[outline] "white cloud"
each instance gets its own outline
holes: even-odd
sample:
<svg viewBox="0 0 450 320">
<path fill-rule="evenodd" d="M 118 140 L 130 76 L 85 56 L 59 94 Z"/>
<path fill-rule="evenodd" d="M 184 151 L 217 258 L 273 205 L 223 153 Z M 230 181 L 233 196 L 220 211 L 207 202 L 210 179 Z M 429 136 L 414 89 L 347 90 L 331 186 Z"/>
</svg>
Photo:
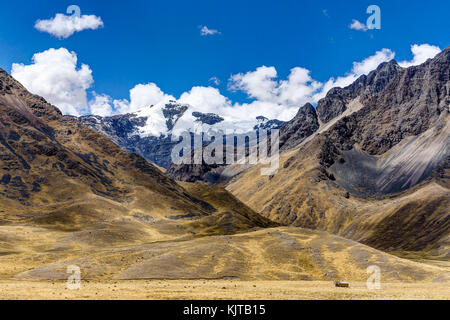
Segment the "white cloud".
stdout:
<svg viewBox="0 0 450 320">
<path fill-rule="evenodd" d="M 130 90 L 130 101 L 126 100 L 114 100 L 114 105 L 117 112 L 122 114 L 135 112 L 145 107 L 149 107 L 157 104 L 164 101 L 167 102 L 170 100 L 176 100 L 173 96 L 165 94 L 156 84 L 152 83 L 146 84 L 137 84 L 134 88 Z"/>
<path fill-rule="evenodd" d="M 212 82 L 217 86 L 219 86 L 221 82 L 219 78 L 214 76 L 215 77 L 212 77 L 208 80 L 211 82 Z"/>
<path fill-rule="evenodd" d="M 213 35 L 217 34 L 221 34 L 221 32 L 215 29 L 210 29 L 206 26 L 201 26 L 200 34 L 203 36 Z"/>
<path fill-rule="evenodd" d="M 188 92 L 183 93 L 178 101 L 179 103 L 191 106 L 190 110 L 183 115 L 178 121 L 174 130 L 175 135 L 179 134 L 188 129 L 194 129 L 196 126 L 195 119 L 192 115 L 192 112 L 211 113 L 220 114 L 218 115 L 224 116 L 227 111 L 231 106 L 231 102 L 227 97 L 223 96 L 217 88 L 209 87 L 194 87 Z"/>
<path fill-rule="evenodd" d="M 289 76 L 287 80 L 281 81 L 279 85 L 279 92 L 276 101 L 281 104 L 290 105 L 288 106 L 302 105 L 306 103 L 312 99 L 314 93 L 321 88 L 321 83 L 313 79 L 310 75 L 310 71 L 304 68 L 297 67 L 292 69 Z"/>
<path fill-rule="evenodd" d="M 324 97 L 331 88 L 336 86 L 345 87 L 351 84 L 359 77 L 377 68 L 380 63 L 392 60 L 395 55 L 391 50 L 383 49 L 372 56 L 360 62 L 355 62 L 351 71 L 345 76 L 336 78 L 330 78 L 327 82 L 323 83 L 317 81 L 312 78 L 308 69 L 297 67 L 292 69 L 287 80 L 277 80 L 277 72 L 275 68 L 263 66 L 258 68 L 254 71 L 243 74 L 237 74 L 230 77 L 229 84 L 229 89 L 233 91 L 240 90 L 246 93 L 250 98 L 254 98 L 259 104 L 263 102 L 272 104 L 272 109 L 266 105 L 266 111 L 279 111 L 281 107 L 295 109 L 308 102 L 315 102 Z M 291 113 L 285 114 L 288 118 Z"/>
<path fill-rule="evenodd" d="M 390 61 L 395 58 L 395 53 L 389 49 L 383 49 L 376 52 L 375 55 L 369 57 L 365 59 L 361 62 L 354 62 L 353 64 L 352 73 L 358 76 L 366 75 L 377 68 L 381 63 Z"/>
<path fill-rule="evenodd" d="M 314 95 L 313 102 L 316 102 L 322 98 L 325 97 L 329 90 L 335 87 L 339 87 L 343 88 L 351 84 L 358 79 L 361 75 L 366 75 L 377 68 L 381 63 L 390 61 L 395 58 L 395 53 L 389 49 L 383 49 L 376 52 L 374 55 L 367 58 L 360 62 L 354 62 L 352 70 L 346 75 L 341 77 L 335 78 L 331 78 L 323 84 L 321 89 Z"/>
<path fill-rule="evenodd" d="M 254 117 L 262 115 L 268 118 L 275 118 L 286 121 L 291 119 L 296 113 L 299 107 L 308 102 L 315 103 L 326 95 L 329 90 L 334 87 L 345 87 L 351 84 L 361 76 L 368 73 L 377 68 L 379 64 L 392 60 L 395 56 L 395 53 L 388 49 L 383 49 L 360 62 L 354 62 L 352 70 L 346 76 L 335 78 L 330 78 L 327 82 L 323 83 L 313 79 L 308 69 L 298 67 L 291 69 L 290 74 L 286 80 L 277 80 L 277 70 L 273 67 L 262 66 L 255 71 L 231 76 L 229 83 L 229 90 L 240 90 L 248 94 L 249 97 L 257 100 L 253 102 L 244 104 L 234 104 L 234 112 L 240 116 Z"/>
<path fill-rule="evenodd" d="M 196 109 L 195 111 L 206 113 L 216 112 L 221 109 L 230 105 L 229 99 L 224 96 L 220 94 L 220 92 L 217 88 L 209 87 L 194 87 L 188 92 L 183 93 L 178 101 L 183 104 L 187 104 L 192 105 Z"/>
<path fill-rule="evenodd" d="M 104 117 L 113 115 L 114 112 L 112 106 L 112 101 L 111 97 L 105 94 L 103 94 L 99 95 L 94 92 L 93 93 L 94 99 L 90 101 L 89 102 L 89 106 L 90 114 L 97 115 Z"/>
<path fill-rule="evenodd" d="M 413 54 L 413 60 L 409 61 L 405 61 L 399 62 L 399 66 L 406 68 L 413 66 L 419 65 L 434 57 L 442 51 L 439 47 L 427 44 L 419 45 L 415 44 L 411 46 L 411 50 Z"/>
<path fill-rule="evenodd" d="M 104 26 L 103 22 L 101 18 L 94 15 L 70 16 L 58 13 L 54 18 L 46 20 L 40 20 L 36 21 L 35 26 L 36 29 L 42 32 L 46 32 L 50 34 L 59 38 L 67 38 L 74 34 L 75 32 L 79 32 L 88 29 L 95 30 Z"/>
<path fill-rule="evenodd" d="M 233 91 L 241 90 L 247 93 L 250 98 L 254 98 L 263 101 L 268 101 L 273 100 L 273 98 L 277 93 L 277 87 L 278 83 L 273 79 L 277 78 L 277 72 L 275 67 L 270 67 L 262 66 L 258 68 L 257 67 L 256 71 L 248 72 L 245 74 L 241 73 L 234 75 L 232 75 L 229 81 L 229 89 Z"/>
<path fill-rule="evenodd" d="M 351 25 L 350 23 L 349 28 L 355 30 L 360 31 L 364 31 L 364 32 L 368 30 L 367 26 L 359 21 L 355 19 L 353 19 Z"/>
<path fill-rule="evenodd" d="M 66 48 L 54 49 L 53 48 L 37 54 L 32 57 L 33 63 L 28 65 L 14 63 L 12 66 L 12 76 L 20 82 L 32 93 L 42 96 L 49 102 L 58 107 L 64 114 L 77 115 L 85 114 L 88 110 L 87 102 L 86 91 L 93 83 L 92 71 L 88 65 L 82 63 L 81 68 L 77 68 L 77 56 L 75 52 L 69 52 Z"/>
<path fill-rule="evenodd" d="M 163 101 L 176 100 L 173 96 L 165 94 L 155 83 L 149 83 L 147 84 L 140 84 L 136 86 L 130 90 L 130 98 L 131 100 L 130 107 L 132 111 L 135 110 L 153 105 Z"/>
</svg>

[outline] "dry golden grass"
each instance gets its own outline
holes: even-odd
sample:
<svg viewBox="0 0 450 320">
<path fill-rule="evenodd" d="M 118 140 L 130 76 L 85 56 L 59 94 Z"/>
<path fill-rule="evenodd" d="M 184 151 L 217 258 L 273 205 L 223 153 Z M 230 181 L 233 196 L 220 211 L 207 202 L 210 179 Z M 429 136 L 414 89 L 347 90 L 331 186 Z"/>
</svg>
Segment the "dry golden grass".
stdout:
<svg viewBox="0 0 450 320">
<path fill-rule="evenodd" d="M 81 281 L 81 290 L 68 290 L 65 281 L 0 281 L 0 299 L 19 300 L 59 300 L 63 299 L 78 300 L 173 300 L 325 300 L 363 300 L 388 299 L 393 300 L 412 299 L 416 300 L 427 299 L 435 299 L 450 300 L 450 291 L 448 283 L 386 283 L 382 282 L 380 290 L 368 290 L 365 283 L 361 282 L 350 283 L 350 288 L 335 288 L 333 282 L 325 281 L 249 281 L 215 280 L 211 281 L 201 280 L 194 281 L 105 281 L 101 282 L 93 281 Z"/>
<path fill-rule="evenodd" d="M 110 280 L 167 279 L 171 280 L 226 279 L 236 279 L 250 281 L 273 280 L 331 280 L 365 281 L 367 277 L 366 268 L 374 264 L 380 267 L 385 281 L 394 282 L 416 281 L 425 282 L 444 282 L 450 280 L 450 274 L 446 268 L 399 258 L 349 240 L 323 232 L 291 227 L 263 229 L 230 235 L 195 237 L 190 239 L 147 242 L 130 241 L 126 242 L 115 241 L 117 234 L 108 229 L 109 233 L 95 232 L 91 235 L 87 232 L 78 233 L 51 231 L 24 226 L 0 227 L 0 233 L 5 241 L 11 247 L 0 255 L 0 279 L 33 280 L 56 280 L 67 279 L 67 266 L 74 265 L 80 266 L 83 278 L 94 280 Z"/>
</svg>

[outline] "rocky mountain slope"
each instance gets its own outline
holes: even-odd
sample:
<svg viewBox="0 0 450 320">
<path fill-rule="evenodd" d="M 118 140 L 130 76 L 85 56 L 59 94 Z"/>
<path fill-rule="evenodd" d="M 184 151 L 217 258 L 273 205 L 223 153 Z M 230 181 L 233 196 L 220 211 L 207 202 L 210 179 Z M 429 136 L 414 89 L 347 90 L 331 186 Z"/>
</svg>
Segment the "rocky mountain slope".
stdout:
<svg viewBox="0 0 450 320">
<path fill-rule="evenodd" d="M 333 232 L 384 250 L 399 251 L 425 251 L 436 256 L 449 258 L 450 246 L 449 178 L 450 174 L 449 152 L 450 132 L 449 127 L 450 109 L 450 47 L 422 65 L 403 69 L 393 61 L 381 65 L 372 73 L 359 79 L 347 88 L 331 90 L 325 98 L 319 102 L 316 112 L 318 120 L 310 106 L 305 106 L 293 120 L 282 129 L 280 141 L 284 141 L 280 171 L 272 177 L 260 176 L 259 166 L 249 169 L 232 179 L 226 188 L 251 207 L 274 221 Z M 305 121 L 305 110 L 310 110 L 309 121 Z M 319 122 L 321 126 L 311 135 Z"/>
<path fill-rule="evenodd" d="M 326 145 L 321 155 L 321 160 L 327 167 L 333 165 L 339 157 L 344 156 L 357 145 L 374 160 L 382 155 L 384 159 L 378 159 L 378 166 L 375 176 L 376 190 L 365 190 L 367 194 L 382 194 L 402 191 L 414 186 L 430 176 L 433 170 L 440 166 L 448 166 L 450 130 L 447 123 L 450 110 L 450 48 L 444 51 L 433 59 L 419 66 L 411 67 L 402 71 L 387 84 L 384 90 L 377 94 L 362 95 L 360 100 L 364 108 L 343 119 L 326 133 Z M 355 159 L 357 166 L 364 166 L 369 160 L 360 162 L 357 156 L 349 158 Z M 359 181 L 354 181 L 354 186 L 360 190 L 364 189 Z M 363 169 L 366 173 L 367 181 L 372 172 Z M 336 168 L 336 177 L 339 183 L 340 175 Z M 363 183 L 370 189 L 370 180 Z M 353 172 L 358 169 L 350 162 Z"/>
<path fill-rule="evenodd" d="M 326 97 L 320 100 L 316 108 L 309 103 L 300 108 L 297 114 L 291 121 L 282 124 L 278 127 L 273 128 L 280 128 L 280 150 L 285 151 L 294 148 L 316 134 L 327 131 L 338 119 L 350 114 L 362 107 L 359 100 L 377 94 L 382 91 L 393 78 L 400 72 L 401 68 L 394 60 L 390 62 L 381 64 L 378 68 L 367 75 L 363 75 L 359 79 L 349 86 L 345 88 L 333 88 L 328 92 Z M 234 174 L 243 171 L 236 167 L 232 170 L 227 170 L 220 166 L 201 164 L 203 165 L 173 165 L 169 168 L 168 173 L 171 177 L 177 180 L 188 181 L 198 181 L 211 183 L 220 182 L 229 178 Z M 210 179 L 211 175 L 215 179 Z M 228 171 L 232 171 L 231 175 Z"/>
<path fill-rule="evenodd" d="M 166 168 L 171 164 L 170 154 L 173 147 L 176 143 L 172 141 L 171 136 L 142 136 L 137 133 L 137 128 L 146 124 L 146 117 L 140 117 L 130 114 L 110 117 L 86 116 L 78 119 L 92 129 L 102 134 L 109 139 L 125 150 L 129 152 L 141 155 L 151 162 L 160 166 Z"/>
</svg>

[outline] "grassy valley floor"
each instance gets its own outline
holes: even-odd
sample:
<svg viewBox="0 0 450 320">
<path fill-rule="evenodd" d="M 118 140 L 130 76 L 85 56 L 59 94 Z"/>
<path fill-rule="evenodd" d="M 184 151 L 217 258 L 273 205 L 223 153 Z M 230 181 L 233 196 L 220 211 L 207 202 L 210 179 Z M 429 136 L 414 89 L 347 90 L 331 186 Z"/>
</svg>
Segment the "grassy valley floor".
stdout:
<svg viewBox="0 0 450 320">
<path fill-rule="evenodd" d="M 333 282 L 327 281 L 249 281 L 217 280 L 149 281 L 142 280 L 138 281 L 82 281 L 81 290 L 68 290 L 64 281 L 17 281 L 1 280 L 0 285 L 0 299 L 53 300 L 68 299 L 81 300 L 90 299 L 108 300 L 113 299 L 132 300 L 175 300 L 179 299 L 186 300 L 293 300 L 313 300 L 330 299 L 335 300 L 386 299 L 395 300 L 412 299 L 416 300 L 427 299 L 450 299 L 450 283 L 382 283 L 381 290 L 368 290 L 365 283 L 361 282 L 350 283 L 350 288 L 335 288 Z"/>
</svg>

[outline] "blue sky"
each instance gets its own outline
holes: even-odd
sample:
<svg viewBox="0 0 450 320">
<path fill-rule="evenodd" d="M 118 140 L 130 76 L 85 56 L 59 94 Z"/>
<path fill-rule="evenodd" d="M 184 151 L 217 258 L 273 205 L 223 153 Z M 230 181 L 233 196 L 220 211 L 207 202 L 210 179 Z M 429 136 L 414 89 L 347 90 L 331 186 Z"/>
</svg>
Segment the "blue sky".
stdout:
<svg viewBox="0 0 450 320">
<path fill-rule="evenodd" d="M 280 79 L 285 79 L 294 67 L 307 68 L 314 80 L 325 82 L 331 77 L 343 76 L 352 69 L 352 62 L 363 60 L 385 47 L 395 52 L 397 60 L 412 60 L 411 48 L 412 44 L 428 44 L 444 48 L 450 45 L 449 20 L 450 2 L 433 0 L 421 1 L 293 1 L 244 0 L 210 1 L 91 1 L 78 0 L 72 1 L 18 1 L 2 1 L 0 13 L 0 66 L 9 72 L 13 63 L 31 64 L 33 54 L 53 48 L 65 48 L 78 54 L 78 68 L 82 62 L 90 66 L 94 82 L 87 91 L 89 100 L 93 91 L 118 99 L 130 99 L 128 91 L 138 84 L 155 83 L 164 92 L 177 98 L 195 86 L 213 86 L 232 101 L 242 103 L 256 98 L 248 99 L 246 90 L 227 91 L 228 78 L 233 75 L 253 71 L 262 66 L 274 66 Z M 76 33 L 66 39 L 61 39 L 35 29 L 34 24 L 39 19 L 49 19 L 60 13 L 66 13 L 66 8 L 72 4 L 79 5 L 82 15 L 95 15 L 102 18 L 104 26 L 96 30 L 87 30 Z M 357 31 L 348 28 L 354 18 L 364 23 L 367 19 L 366 9 L 371 3 L 381 7 L 382 30 Z M 201 36 L 200 26 L 218 30 L 220 34 Z M 215 76 L 222 81 L 218 86 L 209 80 Z"/>
</svg>

